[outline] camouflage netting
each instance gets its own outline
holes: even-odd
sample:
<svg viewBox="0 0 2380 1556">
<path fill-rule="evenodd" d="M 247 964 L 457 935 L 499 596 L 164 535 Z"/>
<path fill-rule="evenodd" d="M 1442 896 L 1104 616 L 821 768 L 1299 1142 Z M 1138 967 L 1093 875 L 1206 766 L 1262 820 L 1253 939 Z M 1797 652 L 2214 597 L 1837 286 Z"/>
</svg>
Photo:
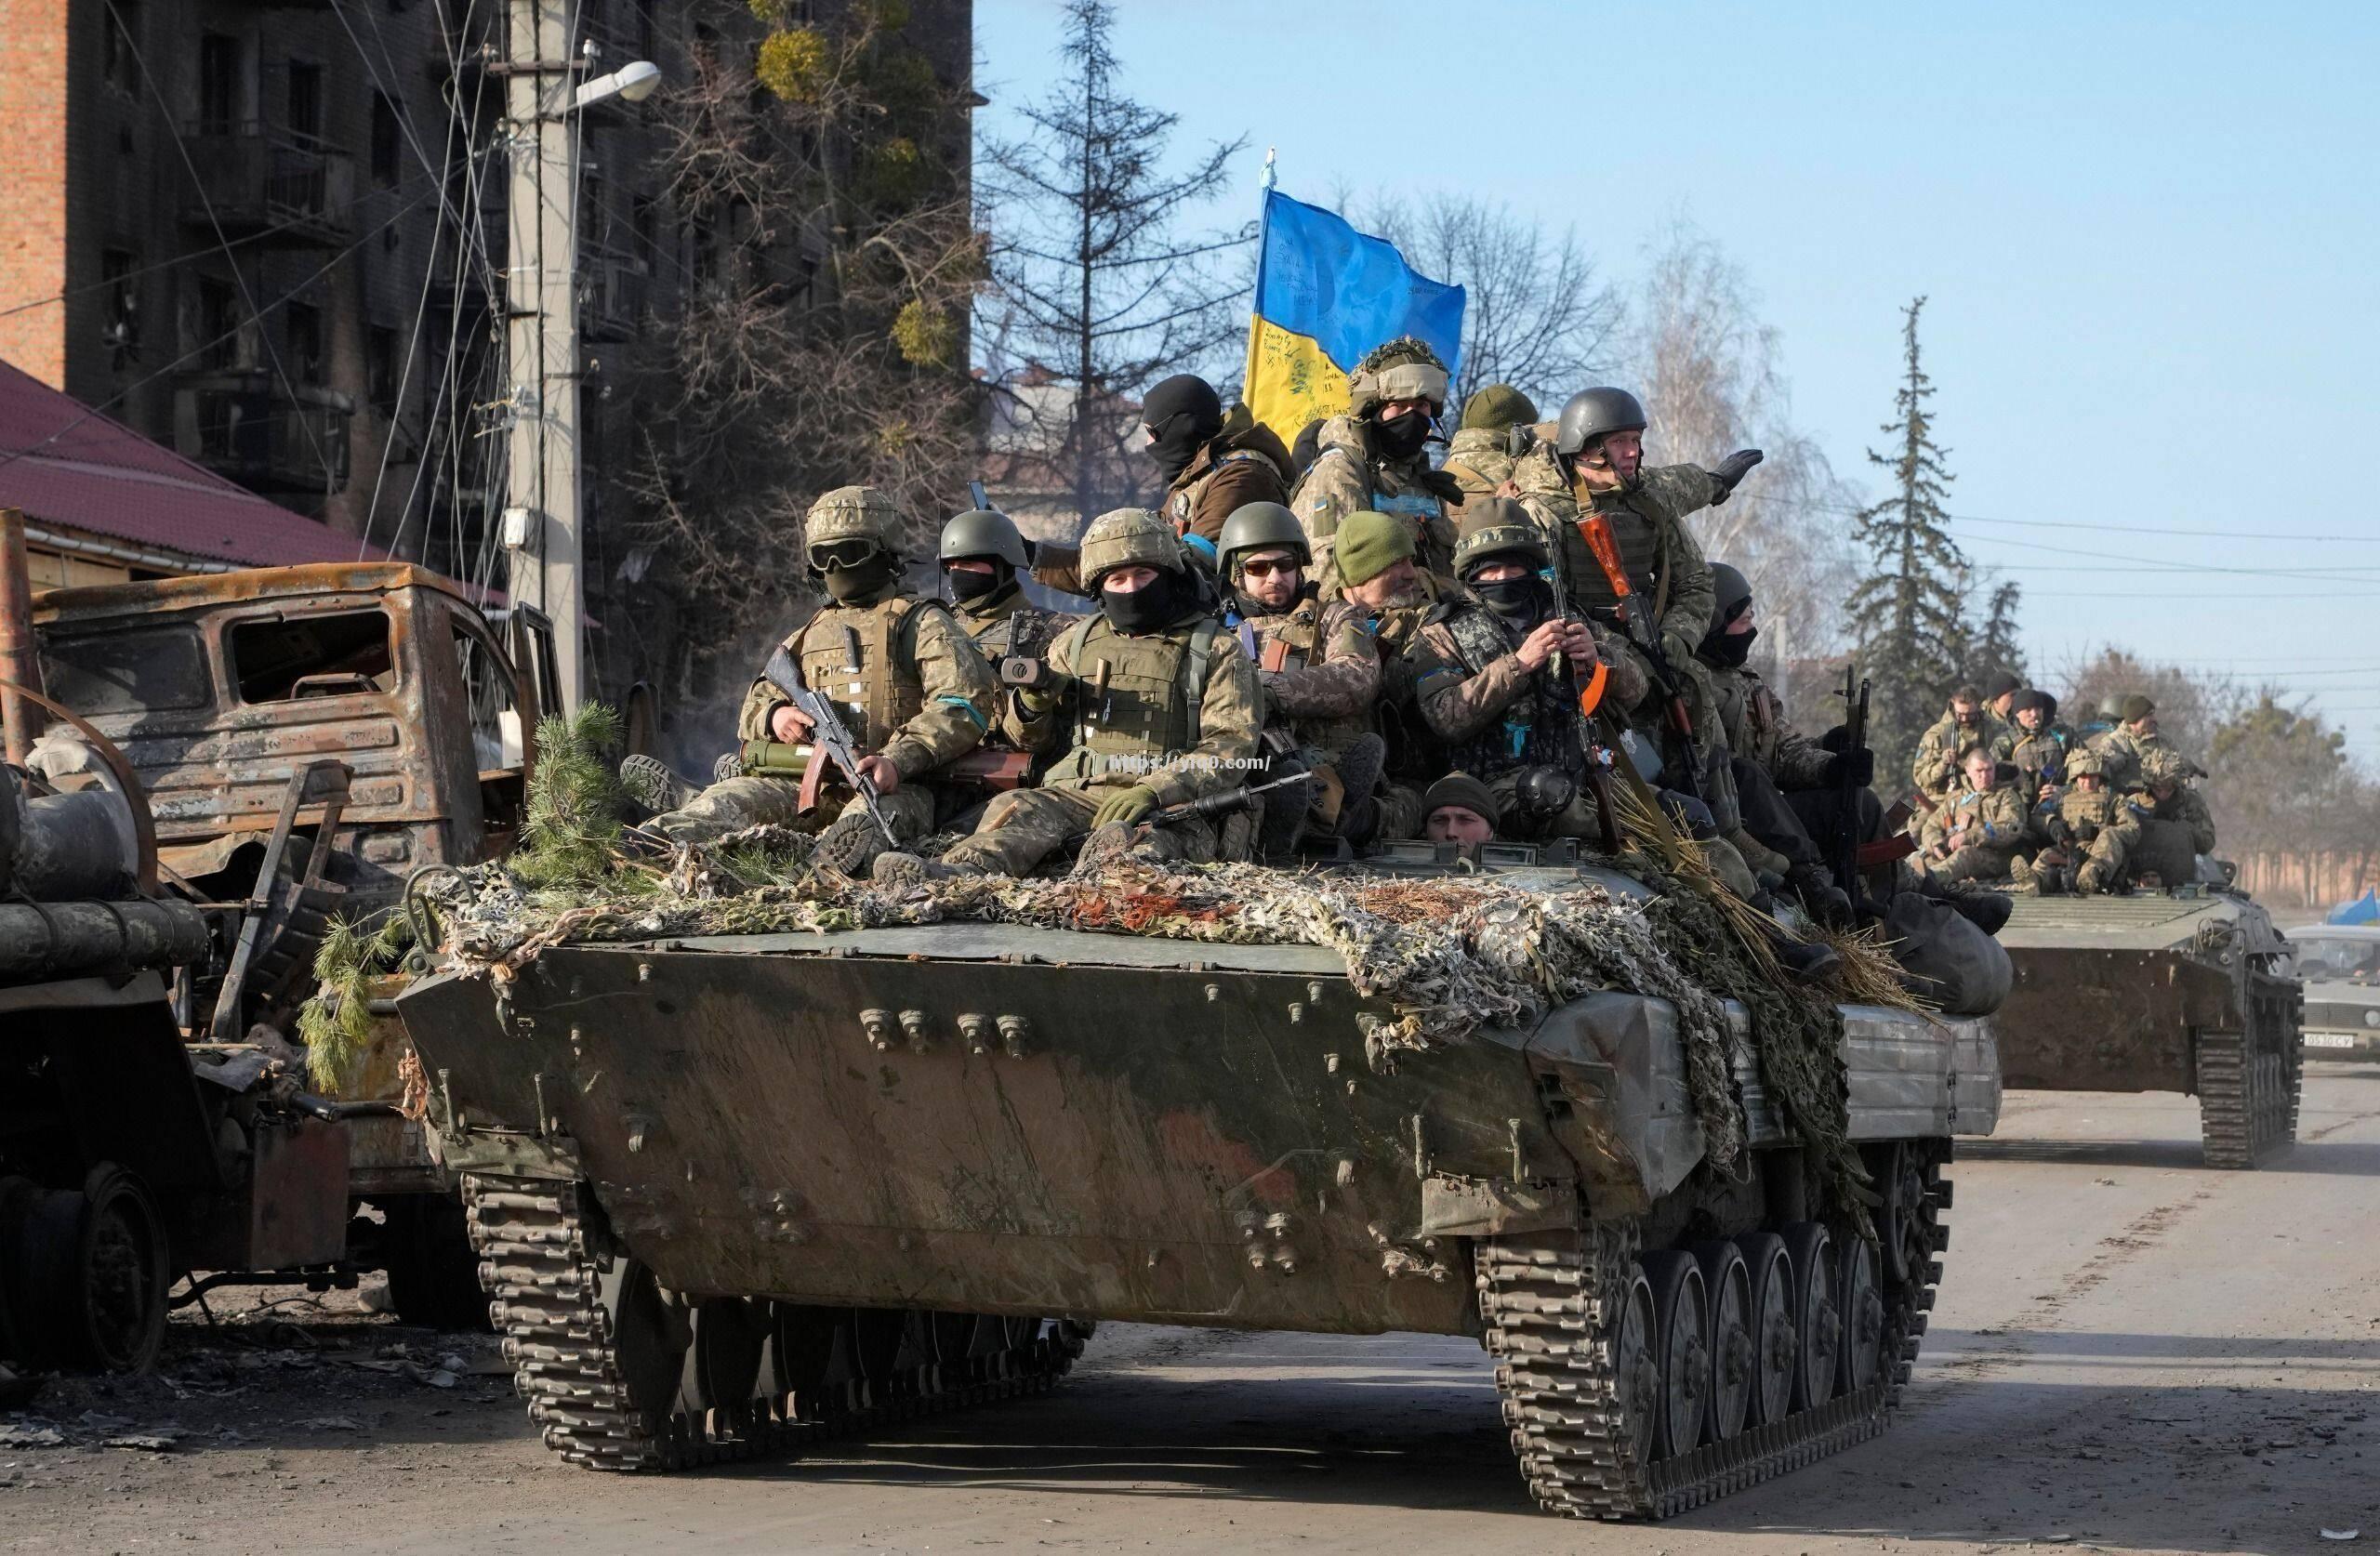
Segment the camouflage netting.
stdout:
<svg viewBox="0 0 2380 1556">
<path fill-rule="evenodd" d="M 1699 869 L 1689 844 L 1673 870 L 1629 867 L 1659 893 L 1648 902 L 1585 879 L 1556 893 L 1531 890 L 1497 876 L 1424 877 L 1276 869 L 1253 864 L 1164 865 L 1115 858 L 1064 878 L 959 877 L 893 889 L 810 865 L 810 838 L 778 827 L 759 827 L 650 860 L 617 851 L 619 825 L 590 820 L 586 807 L 560 796 L 545 811 L 568 814 L 564 863 L 530 845 L 505 864 L 423 877 L 417 894 L 433 910 L 442 960 L 503 981 L 548 946 L 710 935 L 832 931 L 963 921 L 1213 943 L 1316 945 L 1338 955 L 1357 992 L 1387 1008 L 1367 1036 L 1384 1051 L 1459 1040 L 1479 1027 L 1527 1027 L 1562 1001 L 1618 987 L 1672 1001 L 1689 1051 L 1689 1085 L 1712 1163 L 1729 1167 L 1742 1156 L 1743 1117 L 1733 1082 L 1736 1045 L 1722 1000 L 1746 1005 L 1764 1082 L 1842 1205 L 1867 1198 L 1858 1155 L 1848 1143 L 1841 1017 L 1831 995 L 1787 986 L 1740 919 L 1741 909 Z M 588 733 L 551 721 L 539 732 L 541 754 L 570 749 Z M 583 765 L 564 760 L 549 770 L 583 780 Z"/>
</svg>

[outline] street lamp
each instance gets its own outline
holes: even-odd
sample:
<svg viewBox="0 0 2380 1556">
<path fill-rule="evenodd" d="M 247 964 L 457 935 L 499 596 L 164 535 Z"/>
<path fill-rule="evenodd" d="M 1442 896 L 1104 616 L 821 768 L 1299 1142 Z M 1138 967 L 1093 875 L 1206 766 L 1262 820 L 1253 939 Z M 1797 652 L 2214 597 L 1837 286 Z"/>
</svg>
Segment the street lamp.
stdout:
<svg viewBox="0 0 2380 1556">
<path fill-rule="evenodd" d="M 642 101 L 652 96 L 659 85 L 661 73 L 657 65 L 648 60 L 637 60 L 607 74 L 590 79 L 576 87 L 573 95 L 572 107 L 580 111 L 615 95 L 631 103 Z"/>
</svg>

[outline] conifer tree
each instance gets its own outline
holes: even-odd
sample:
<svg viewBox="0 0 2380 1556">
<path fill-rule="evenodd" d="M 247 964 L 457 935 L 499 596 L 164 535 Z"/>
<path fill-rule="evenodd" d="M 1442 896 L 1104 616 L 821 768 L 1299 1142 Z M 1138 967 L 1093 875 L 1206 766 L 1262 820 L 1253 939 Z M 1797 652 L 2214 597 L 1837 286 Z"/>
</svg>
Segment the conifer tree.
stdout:
<svg viewBox="0 0 2380 1556">
<path fill-rule="evenodd" d="M 2014 581 L 2002 581 L 1991 591 L 1986 617 L 1978 632 L 1974 635 L 1967 679 L 1980 681 L 2003 670 L 2026 682 L 2030 678 L 2018 635 L 2017 613 L 2023 586 Z"/>
<path fill-rule="evenodd" d="M 1936 389 L 1923 367 L 1918 325 L 1925 298 L 1919 296 L 1904 310 L 1904 377 L 1896 396 L 1897 419 L 1881 429 L 1896 441 L 1891 453 L 1868 452 L 1870 463 L 1892 472 L 1892 492 L 1855 519 L 1855 540 L 1871 568 L 1849 597 L 1850 614 L 1859 625 L 1859 659 L 1873 686 L 1869 732 L 1882 782 L 1890 786 L 1904 781 L 1919 737 L 1939 711 L 1961 673 L 1960 656 L 1965 637 L 1960 575 L 1966 562 L 1950 534 L 1943 503 L 1950 480 L 1945 451 L 1936 443 L 1930 401 Z"/>
</svg>

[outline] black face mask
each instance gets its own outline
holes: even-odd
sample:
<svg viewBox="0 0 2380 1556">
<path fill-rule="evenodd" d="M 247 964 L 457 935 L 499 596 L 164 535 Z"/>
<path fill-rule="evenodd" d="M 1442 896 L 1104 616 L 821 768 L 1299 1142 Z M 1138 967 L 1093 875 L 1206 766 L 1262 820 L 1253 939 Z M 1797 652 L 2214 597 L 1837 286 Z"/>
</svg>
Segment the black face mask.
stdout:
<svg viewBox="0 0 2380 1556">
<path fill-rule="evenodd" d="M 1193 413 L 1183 412 L 1168 418 L 1163 424 L 1153 426 L 1157 436 L 1148 450 L 1169 487 L 1188 466 L 1217 429 L 1204 425 Z"/>
<path fill-rule="evenodd" d="M 1535 574 L 1525 574 L 1519 577 L 1474 584 L 1471 587 L 1498 616 L 1510 625 L 1527 631 L 1546 620 L 1553 604 L 1552 589 L 1545 580 Z"/>
<path fill-rule="evenodd" d="M 1758 633 L 1757 627 L 1739 633 L 1716 633 L 1703 650 L 1705 656 L 1714 664 L 1728 668 L 1739 667 L 1745 664 Z"/>
<path fill-rule="evenodd" d="M 1161 572 L 1156 580 L 1143 588 L 1126 593 L 1102 589 L 1099 597 L 1102 611 L 1113 626 L 1127 633 L 1144 632 L 1164 626 L 1182 612 L 1181 581 L 1171 574 Z"/>
<path fill-rule="evenodd" d="M 886 590 L 893 583 L 894 574 L 891 560 L 879 553 L 853 566 L 848 567 L 830 564 L 824 574 L 823 583 L 827 595 L 840 603 L 864 603 Z"/>
<path fill-rule="evenodd" d="M 1411 458 L 1421 452 L 1431 429 L 1431 418 L 1424 411 L 1406 411 L 1395 416 L 1380 420 L 1374 424 L 1372 442 L 1375 450 L 1384 457 L 1402 460 Z"/>
<path fill-rule="evenodd" d="M 952 598 L 956 602 L 969 602 L 984 599 L 996 593 L 1010 581 L 1000 572 L 985 573 L 955 568 L 946 574 Z"/>
</svg>

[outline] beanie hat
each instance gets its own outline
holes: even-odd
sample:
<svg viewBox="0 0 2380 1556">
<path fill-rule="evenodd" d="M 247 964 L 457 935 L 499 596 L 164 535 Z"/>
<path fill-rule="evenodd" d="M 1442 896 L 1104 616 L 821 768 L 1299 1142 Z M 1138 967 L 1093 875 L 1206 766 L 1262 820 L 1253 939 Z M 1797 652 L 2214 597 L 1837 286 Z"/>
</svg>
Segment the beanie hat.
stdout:
<svg viewBox="0 0 2380 1556">
<path fill-rule="evenodd" d="M 1501 810 L 1492 792 L 1486 784 L 1469 774 L 1458 771 L 1438 780 L 1425 793 L 1422 811 L 1424 818 L 1442 807 L 1458 806 L 1479 814 L 1493 826 L 1501 822 Z"/>
<path fill-rule="evenodd" d="M 1351 516 L 1338 527 L 1334 552 L 1342 581 L 1351 586 L 1360 586 L 1388 570 L 1395 561 L 1412 559 L 1415 541 L 1406 523 L 1393 516 L 1367 510 Z"/>
</svg>

